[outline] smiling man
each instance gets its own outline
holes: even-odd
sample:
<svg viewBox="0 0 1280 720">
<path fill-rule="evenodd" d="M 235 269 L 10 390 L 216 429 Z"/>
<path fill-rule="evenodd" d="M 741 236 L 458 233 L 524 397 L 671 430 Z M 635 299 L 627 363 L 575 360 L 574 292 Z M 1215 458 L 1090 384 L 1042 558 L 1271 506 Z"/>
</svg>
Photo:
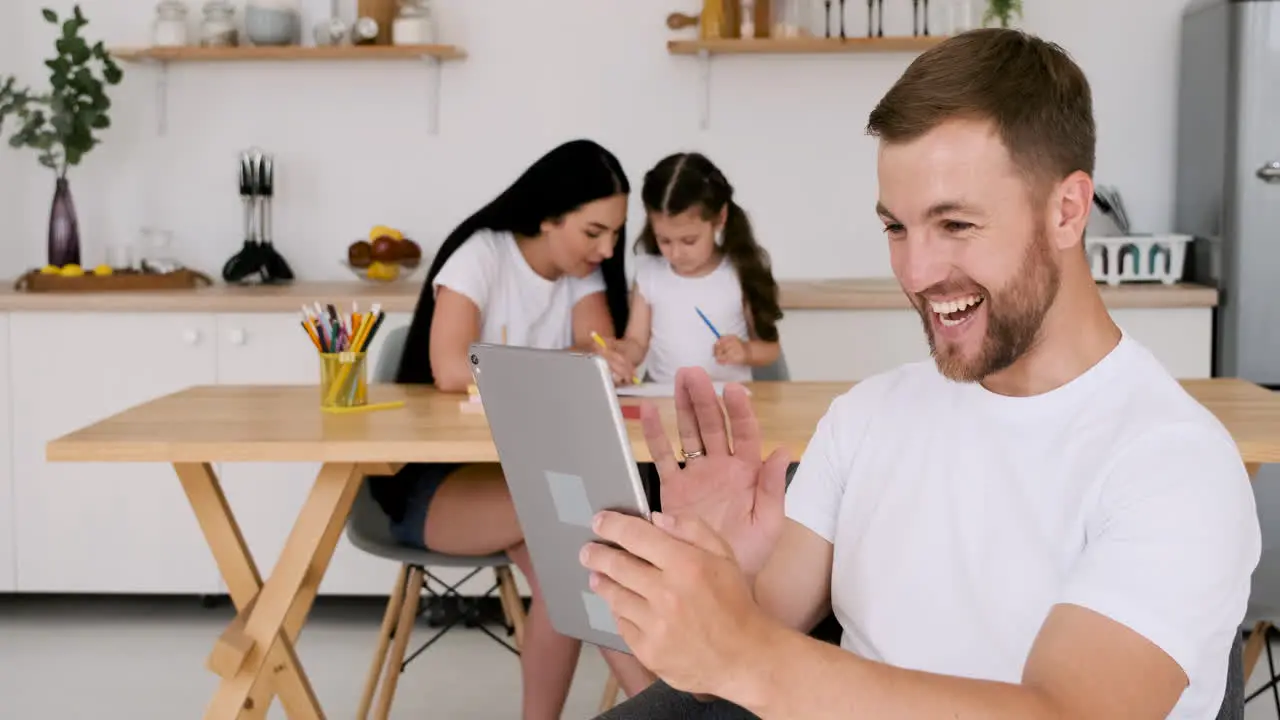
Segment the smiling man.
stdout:
<svg viewBox="0 0 1280 720">
<path fill-rule="evenodd" d="M 1016 31 L 981 29 L 947 40 L 919 57 L 870 114 L 869 132 L 879 139 L 879 202 L 894 273 L 920 316 L 934 358 L 867 379 L 833 403 L 816 430 L 783 501 L 783 460 L 759 461 L 760 434 L 742 389 L 725 390 L 730 430 L 706 376 L 683 370 L 678 380 L 678 415 L 686 465 L 679 468 L 653 410 L 645 410 L 646 435 L 661 474 L 664 511 L 652 524 L 607 512 L 597 522 L 598 535 L 623 549 L 593 544 L 582 555 L 636 656 L 664 680 L 605 716 L 613 718 L 954 718 L 1075 720 L 1213 719 L 1223 702 L 1229 660 L 1260 551 L 1259 528 L 1248 478 L 1230 435 L 1139 343 L 1112 323 L 1081 248 L 1092 201 L 1095 131 L 1089 86 L 1082 72 L 1059 47 Z M 803 635 L 833 609 L 844 631 L 840 649 Z"/>
</svg>

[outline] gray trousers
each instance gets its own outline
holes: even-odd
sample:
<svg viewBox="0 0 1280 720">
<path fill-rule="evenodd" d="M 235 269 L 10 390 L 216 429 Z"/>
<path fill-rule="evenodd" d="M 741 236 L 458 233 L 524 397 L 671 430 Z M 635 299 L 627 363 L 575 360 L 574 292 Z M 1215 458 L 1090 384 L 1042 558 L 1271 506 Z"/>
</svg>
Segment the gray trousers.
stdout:
<svg viewBox="0 0 1280 720">
<path fill-rule="evenodd" d="M 657 681 L 644 691 L 599 716 L 597 720 L 759 720 L 757 716 L 731 703 L 721 700 L 702 702 L 690 694 L 675 690 L 661 681 Z"/>
</svg>

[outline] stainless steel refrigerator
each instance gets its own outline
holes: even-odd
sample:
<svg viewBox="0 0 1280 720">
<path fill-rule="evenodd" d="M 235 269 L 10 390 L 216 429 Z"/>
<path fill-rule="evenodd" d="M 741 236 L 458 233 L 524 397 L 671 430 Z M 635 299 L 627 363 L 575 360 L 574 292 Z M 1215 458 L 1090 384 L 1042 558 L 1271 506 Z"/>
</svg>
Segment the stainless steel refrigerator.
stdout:
<svg viewBox="0 0 1280 720">
<path fill-rule="evenodd" d="M 1221 294 L 1215 316 L 1214 376 L 1240 377 L 1280 391 L 1280 0 L 1211 0 L 1189 4 L 1181 22 L 1177 144 L 1176 231 L 1196 236 L 1191 255 L 1191 280 L 1216 286 Z M 1264 555 L 1255 576 L 1250 618 L 1280 619 L 1280 464 L 1263 467 L 1254 485 L 1263 529 Z"/>
</svg>

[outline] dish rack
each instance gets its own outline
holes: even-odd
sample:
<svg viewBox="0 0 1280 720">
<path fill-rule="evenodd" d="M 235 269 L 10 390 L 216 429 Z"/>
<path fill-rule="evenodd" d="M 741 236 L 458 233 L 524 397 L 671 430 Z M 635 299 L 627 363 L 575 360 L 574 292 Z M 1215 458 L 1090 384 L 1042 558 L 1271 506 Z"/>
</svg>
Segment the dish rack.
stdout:
<svg viewBox="0 0 1280 720">
<path fill-rule="evenodd" d="M 1142 235 L 1136 236 L 1102 237 L 1086 238 L 1085 246 L 1094 280 L 1114 286 L 1126 282 L 1159 282 L 1173 285 L 1182 279 L 1185 258 L 1188 245 L 1193 238 L 1188 235 Z"/>
</svg>

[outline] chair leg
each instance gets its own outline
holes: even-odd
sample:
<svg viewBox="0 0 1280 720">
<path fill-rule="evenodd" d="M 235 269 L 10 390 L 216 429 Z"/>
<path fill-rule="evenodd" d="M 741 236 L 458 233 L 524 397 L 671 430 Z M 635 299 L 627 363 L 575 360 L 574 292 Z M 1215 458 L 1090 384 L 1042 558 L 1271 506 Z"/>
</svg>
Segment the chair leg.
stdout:
<svg viewBox="0 0 1280 720">
<path fill-rule="evenodd" d="M 517 648 L 523 648 L 525 614 L 524 607 L 513 574 L 509 566 L 494 568 L 499 584 L 500 601 L 514 629 Z"/>
<path fill-rule="evenodd" d="M 374 716 L 376 720 L 387 720 L 402 669 L 402 665 L 413 626 L 416 619 L 423 583 L 423 568 L 413 567 L 409 570 L 405 593 L 395 631 L 395 635 Z"/>
<path fill-rule="evenodd" d="M 1261 655 L 1263 649 L 1266 645 L 1271 623 L 1264 621 L 1259 621 L 1255 625 L 1245 646 L 1243 653 L 1243 671 L 1246 682 L 1252 677 L 1253 671 Z"/>
<path fill-rule="evenodd" d="M 379 634 L 376 649 L 356 716 L 358 720 L 367 720 L 377 687 L 386 663 L 386 656 L 392 632 L 400 613 L 410 567 L 402 564 L 397 572 L 396 581 L 389 598 Z"/>
<path fill-rule="evenodd" d="M 616 676 L 610 671 L 606 684 L 598 712 L 603 713 L 613 708 L 616 704 L 619 691 L 619 682 Z"/>
</svg>

